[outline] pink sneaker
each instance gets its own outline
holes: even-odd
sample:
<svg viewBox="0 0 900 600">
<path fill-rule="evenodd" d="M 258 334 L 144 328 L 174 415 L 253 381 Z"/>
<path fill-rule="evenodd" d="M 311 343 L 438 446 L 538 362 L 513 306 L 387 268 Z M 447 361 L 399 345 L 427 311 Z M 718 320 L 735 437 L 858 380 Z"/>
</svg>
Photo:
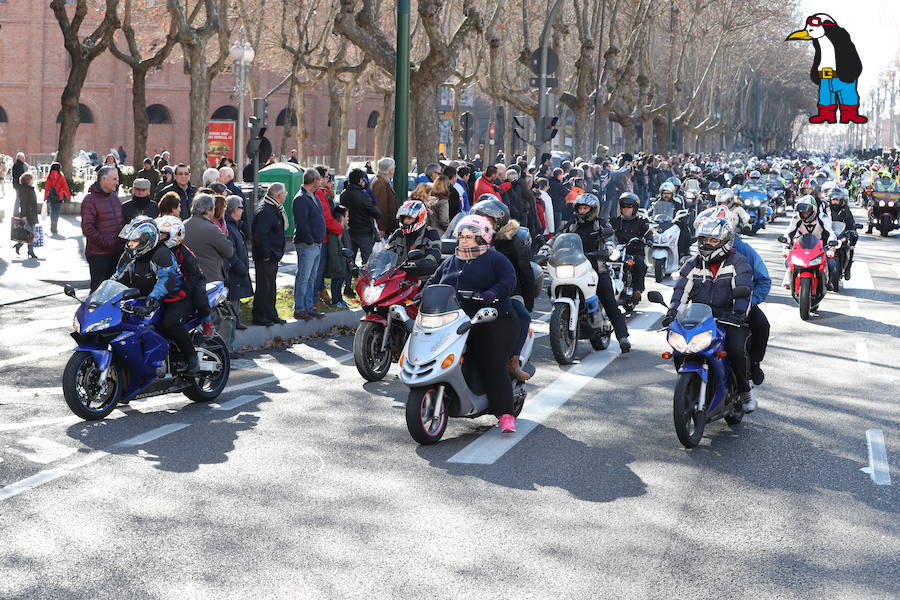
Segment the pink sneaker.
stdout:
<svg viewBox="0 0 900 600">
<path fill-rule="evenodd" d="M 516 424 L 515 417 L 509 414 L 504 414 L 499 417 L 499 425 L 501 433 L 516 433 Z"/>
</svg>

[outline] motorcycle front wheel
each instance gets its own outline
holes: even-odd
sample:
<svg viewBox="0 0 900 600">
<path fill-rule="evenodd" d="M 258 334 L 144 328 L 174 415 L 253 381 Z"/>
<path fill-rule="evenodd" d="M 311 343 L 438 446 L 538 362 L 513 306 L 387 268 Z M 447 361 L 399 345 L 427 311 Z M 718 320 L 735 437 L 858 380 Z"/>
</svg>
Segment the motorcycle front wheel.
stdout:
<svg viewBox="0 0 900 600">
<path fill-rule="evenodd" d="M 354 336 L 353 345 L 354 362 L 358 371 L 363 378 L 370 382 L 379 381 L 385 377 L 389 370 L 391 362 L 391 352 L 390 343 L 384 351 L 381 350 L 385 327 L 379 323 L 371 321 L 363 321 L 358 327 Z"/>
<path fill-rule="evenodd" d="M 62 380 L 63 392 L 66 403 L 73 413 L 85 420 L 99 420 L 109 415 L 118 403 L 122 392 L 121 385 L 121 371 L 115 363 L 111 364 L 106 374 L 105 381 L 99 381 L 100 371 L 94 357 L 90 352 L 78 351 L 71 356 L 65 367 Z"/>
<path fill-rule="evenodd" d="M 412 438 L 419 444 L 426 445 L 437 443 L 445 432 L 448 420 L 446 401 L 446 394 L 441 400 L 441 406 L 437 407 L 438 387 L 424 387 L 410 389 L 406 406 L 406 419 L 408 430 Z M 440 413 L 438 417 L 434 416 L 439 407 Z"/>
<path fill-rule="evenodd" d="M 184 391 L 184 395 L 194 402 L 208 402 L 218 397 L 224 389 L 228 381 L 230 373 L 230 356 L 227 346 L 222 338 L 217 335 L 212 339 L 202 345 L 215 356 L 217 370 L 207 374 L 202 374 L 195 377 L 189 378 L 189 387 Z"/>
<path fill-rule="evenodd" d="M 811 279 L 807 278 L 803 278 L 800 282 L 800 288 L 798 296 L 798 300 L 801 319 L 805 321 L 810 318 L 811 304 Z"/>
<path fill-rule="evenodd" d="M 550 321 L 550 335 L 551 349 L 555 359 L 560 365 L 570 364 L 573 362 L 577 341 L 577 332 L 572 332 L 569 327 L 570 319 L 570 305 L 559 303 L 554 306 Z"/>
<path fill-rule="evenodd" d="M 673 418 L 676 434 L 680 442 L 687 448 L 696 447 L 701 441 L 705 427 L 706 419 L 706 411 L 696 411 L 701 385 L 699 374 L 692 372 L 687 372 L 680 375 L 675 389 L 673 407 Z"/>
</svg>

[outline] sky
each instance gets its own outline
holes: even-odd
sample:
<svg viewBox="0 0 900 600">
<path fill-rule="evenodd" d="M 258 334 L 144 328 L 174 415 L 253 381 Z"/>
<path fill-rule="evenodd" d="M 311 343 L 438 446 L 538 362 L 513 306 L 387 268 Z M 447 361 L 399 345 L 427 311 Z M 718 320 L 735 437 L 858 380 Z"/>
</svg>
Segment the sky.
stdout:
<svg viewBox="0 0 900 600">
<path fill-rule="evenodd" d="M 890 64 L 900 47 L 900 0 L 801 0 L 801 5 L 805 11 L 805 15 L 801 21 L 787 26 L 786 35 L 803 27 L 805 17 L 817 13 L 825 13 L 831 15 L 840 26 L 848 30 L 860 56 L 863 66 L 863 70 L 858 83 L 858 90 L 861 96 L 866 97 L 875 84 L 882 70 Z"/>
</svg>

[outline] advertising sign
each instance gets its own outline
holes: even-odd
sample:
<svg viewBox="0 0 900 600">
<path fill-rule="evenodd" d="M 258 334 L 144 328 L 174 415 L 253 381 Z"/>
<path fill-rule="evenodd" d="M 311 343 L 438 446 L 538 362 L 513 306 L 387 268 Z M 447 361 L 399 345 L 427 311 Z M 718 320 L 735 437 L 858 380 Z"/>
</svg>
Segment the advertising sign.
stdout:
<svg viewBox="0 0 900 600">
<path fill-rule="evenodd" d="M 210 166 L 216 167 L 221 157 L 228 157 L 233 159 L 235 155 L 235 121 L 210 121 L 208 124 L 209 132 L 207 144 L 207 158 Z"/>
</svg>

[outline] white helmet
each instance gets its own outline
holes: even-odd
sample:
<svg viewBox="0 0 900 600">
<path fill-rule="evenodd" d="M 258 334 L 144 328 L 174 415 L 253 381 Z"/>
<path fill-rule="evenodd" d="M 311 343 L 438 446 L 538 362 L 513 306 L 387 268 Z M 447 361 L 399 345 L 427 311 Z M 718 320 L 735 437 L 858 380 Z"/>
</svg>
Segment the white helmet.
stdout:
<svg viewBox="0 0 900 600">
<path fill-rule="evenodd" d="M 183 223 L 180 218 L 170 215 L 156 218 L 155 222 L 161 234 L 162 233 L 169 234 L 164 243 L 169 248 L 175 247 L 183 241 L 185 236 L 185 228 Z"/>
</svg>

